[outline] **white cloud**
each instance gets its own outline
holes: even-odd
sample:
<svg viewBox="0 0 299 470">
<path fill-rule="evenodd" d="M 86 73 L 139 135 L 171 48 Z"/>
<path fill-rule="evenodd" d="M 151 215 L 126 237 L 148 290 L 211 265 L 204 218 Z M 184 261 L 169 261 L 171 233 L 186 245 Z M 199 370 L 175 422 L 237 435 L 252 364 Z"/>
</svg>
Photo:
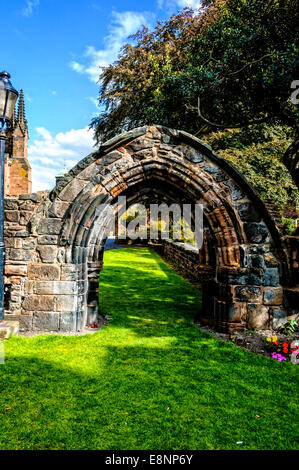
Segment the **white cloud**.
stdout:
<svg viewBox="0 0 299 470">
<path fill-rule="evenodd" d="M 161 9 L 173 10 L 176 9 L 181 9 L 185 7 L 190 7 L 194 9 L 200 8 L 202 3 L 201 0 L 158 0 L 158 7 Z"/>
<path fill-rule="evenodd" d="M 83 65 L 79 64 L 78 62 L 72 61 L 70 65 L 73 70 L 79 73 L 84 73 L 85 69 Z"/>
<path fill-rule="evenodd" d="M 26 101 L 31 102 L 32 102 L 32 98 L 29 94 L 25 93 L 25 97 Z"/>
<path fill-rule="evenodd" d="M 62 132 L 53 137 L 49 131 L 41 126 L 36 129 L 38 136 L 28 148 L 29 161 L 32 167 L 33 187 L 33 191 L 50 190 L 55 186 L 55 177 L 65 166 L 68 171 L 91 152 L 95 150 L 94 146 L 93 131 L 87 127 L 75 130 L 73 129 L 64 133 Z"/>
<path fill-rule="evenodd" d="M 93 97 L 88 97 L 88 100 L 94 104 L 96 108 L 99 108 L 99 103 L 97 99 Z"/>
<path fill-rule="evenodd" d="M 126 11 L 121 13 L 113 11 L 112 14 L 112 20 L 108 28 L 109 34 L 104 39 L 104 47 L 98 50 L 93 46 L 88 46 L 84 54 L 84 63 L 80 63 L 76 61 L 71 62 L 70 66 L 75 71 L 82 74 L 87 74 L 91 81 L 97 82 L 100 74 L 100 67 L 106 66 L 114 62 L 117 58 L 121 47 L 128 41 L 128 37 L 136 32 L 144 25 L 148 25 L 153 18 L 153 14 Z"/>
<path fill-rule="evenodd" d="M 23 15 L 27 17 L 29 17 L 32 15 L 33 11 L 34 8 L 39 6 L 40 3 L 39 0 L 27 0 L 26 5 L 23 10 Z"/>
</svg>

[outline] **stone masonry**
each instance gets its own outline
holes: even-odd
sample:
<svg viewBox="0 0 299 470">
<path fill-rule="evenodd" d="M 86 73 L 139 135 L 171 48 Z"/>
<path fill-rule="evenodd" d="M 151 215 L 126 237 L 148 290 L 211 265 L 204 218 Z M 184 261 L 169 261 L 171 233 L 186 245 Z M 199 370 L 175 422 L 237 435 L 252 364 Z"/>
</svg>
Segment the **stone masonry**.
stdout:
<svg viewBox="0 0 299 470">
<path fill-rule="evenodd" d="M 7 131 L 7 137 L 4 162 L 5 166 L 5 182 L 4 186 L 5 196 L 17 196 L 26 193 L 32 193 L 31 167 L 28 160 L 27 150 L 28 138 L 28 130 L 27 121 L 25 115 L 25 108 L 23 92 L 21 89 L 18 105 L 17 115 L 14 111 L 11 128 Z"/>
<path fill-rule="evenodd" d="M 158 126 L 144 126 L 116 137 L 82 160 L 67 174 L 58 181 L 53 191 L 7 197 L 5 201 L 5 239 L 6 249 L 5 272 L 5 320 L 19 321 L 21 330 L 80 331 L 88 323 L 100 318 L 98 310 L 98 284 L 103 263 L 104 231 L 107 221 L 102 208 L 104 203 L 116 208 L 117 196 L 126 196 L 128 206 L 141 202 L 150 203 L 157 198 L 168 203 L 198 203 L 203 205 L 205 229 L 204 243 L 198 254 L 198 272 L 205 271 L 203 278 L 203 308 L 201 321 L 214 325 L 220 329 L 265 328 L 276 328 L 298 310 L 294 299 L 291 306 L 285 302 L 285 289 L 296 291 L 292 270 L 297 269 L 286 243 L 266 208 L 253 189 L 230 163 L 214 154 L 208 145 L 183 131 L 177 131 Z"/>
</svg>

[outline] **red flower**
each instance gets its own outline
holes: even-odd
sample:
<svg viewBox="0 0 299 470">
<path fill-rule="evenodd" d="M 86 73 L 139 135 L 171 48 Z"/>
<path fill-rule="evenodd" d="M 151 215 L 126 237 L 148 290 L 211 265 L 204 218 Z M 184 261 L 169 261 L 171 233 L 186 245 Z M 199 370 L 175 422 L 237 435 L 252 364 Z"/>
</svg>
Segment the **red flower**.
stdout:
<svg viewBox="0 0 299 470">
<path fill-rule="evenodd" d="M 283 348 L 283 351 L 284 353 L 288 353 L 288 349 L 287 348 Z"/>
<path fill-rule="evenodd" d="M 283 345 L 284 348 L 288 348 L 288 343 L 284 342 Z"/>
<path fill-rule="evenodd" d="M 279 344 L 278 340 L 277 342 L 275 342 L 276 345 L 280 345 Z"/>
</svg>

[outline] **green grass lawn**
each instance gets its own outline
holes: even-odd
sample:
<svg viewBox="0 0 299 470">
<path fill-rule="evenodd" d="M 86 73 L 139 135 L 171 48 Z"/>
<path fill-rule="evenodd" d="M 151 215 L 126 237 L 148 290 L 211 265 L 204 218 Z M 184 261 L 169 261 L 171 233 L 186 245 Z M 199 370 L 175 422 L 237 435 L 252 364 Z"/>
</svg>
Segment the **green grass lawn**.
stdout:
<svg viewBox="0 0 299 470">
<path fill-rule="evenodd" d="M 172 450 L 185 449 L 295 449 L 298 425 L 297 403 L 298 367 L 289 363 L 281 363 L 220 341 L 194 327 L 193 320 L 200 307 L 201 293 L 180 277 L 155 254 L 145 247 L 106 251 L 100 286 L 100 305 L 104 312 L 112 317 L 108 326 L 92 335 L 70 337 L 54 335 L 46 335 L 32 338 L 16 337 L 5 343 L 6 363 L 0 366 L 0 449 L 156 449 Z"/>
</svg>

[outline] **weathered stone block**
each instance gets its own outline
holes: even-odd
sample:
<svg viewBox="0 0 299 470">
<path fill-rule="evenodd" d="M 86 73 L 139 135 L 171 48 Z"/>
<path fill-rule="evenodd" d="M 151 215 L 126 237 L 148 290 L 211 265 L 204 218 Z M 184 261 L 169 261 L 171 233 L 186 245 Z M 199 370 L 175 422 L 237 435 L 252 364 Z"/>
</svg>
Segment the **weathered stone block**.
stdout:
<svg viewBox="0 0 299 470">
<path fill-rule="evenodd" d="M 47 218 L 42 220 L 38 228 L 38 233 L 41 234 L 52 235 L 59 234 L 61 229 L 62 223 L 61 219 Z"/>
<path fill-rule="evenodd" d="M 46 295 L 57 294 L 68 295 L 76 293 L 78 289 L 77 282 L 71 281 L 35 281 L 33 289 L 34 294 L 42 294 Z"/>
<path fill-rule="evenodd" d="M 199 163 L 204 161 L 204 157 L 203 156 L 198 150 L 187 147 L 183 148 L 179 148 L 183 153 L 185 158 L 190 161 L 194 163 Z"/>
<path fill-rule="evenodd" d="M 102 157 L 102 158 L 99 163 L 100 163 L 104 166 L 109 165 L 117 160 L 121 159 L 123 156 L 123 154 L 121 152 L 117 151 L 113 151 Z"/>
<path fill-rule="evenodd" d="M 5 211 L 16 210 L 18 209 L 18 202 L 17 200 L 7 199 L 5 197 L 4 202 L 4 207 Z"/>
<path fill-rule="evenodd" d="M 31 239 L 24 239 L 23 242 L 23 248 L 27 250 L 34 250 L 35 248 L 35 240 Z"/>
<path fill-rule="evenodd" d="M 69 204 L 68 202 L 60 201 L 54 201 L 48 210 L 48 217 L 52 218 L 53 217 L 62 218 L 64 215 L 66 211 L 69 206 Z"/>
<path fill-rule="evenodd" d="M 31 257 L 30 251 L 21 249 L 16 249 L 10 248 L 9 250 L 8 259 L 14 261 L 30 261 Z"/>
<path fill-rule="evenodd" d="M 60 328 L 59 326 L 60 331 L 64 331 L 68 332 L 72 331 L 76 331 L 76 319 L 77 315 L 76 312 L 72 312 L 70 313 L 61 313 L 60 316 Z"/>
<path fill-rule="evenodd" d="M 86 322 L 85 313 L 84 311 L 77 311 L 76 314 L 77 318 L 76 325 L 76 331 L 80 331 L 81 330 L 86 326 Z"/>
<path fill-rule="evenodd" d="M 25 299 L 22 306 L 24 310 L 31 311 L 54 311 L 55 309 L 55 300 L 54 296 L 50 295 L 30 295 L 25 298 Z"/>
<path fill-rule="evenodd" d="M 99 171 L 99 167 L 94 163 L 90 165 L 81 172 L 78 174 L 77 178 L 85 180 L 85 181 L 90 180 L 95 177 L 98 173 Z"/>
<path fill-rule="evenodd" d="M 273 316 L 272 321 L 272 325 L 273 329 L 277 329 L 282 325 L 287 322 L 288 319 L 285 310 L 282 308 L 276 307 L 272 307 L 271 310 L 271 312 Z"/>
<path fill-rule="evenodd" d="M 38 246 L 37 249 L 40 255 L 41 259 L 43 263 L 52 263 L 55 261 L 57 253 L 57 248 L 52 245 L 46 246 L 48 245 L 41 245 L 43 246 Z"/>
<path fill-rule="evenodd" d="M 239 275 L 235 274 L 237 275 L 232 274 L 226 275 L 222 273 L 219 273 L 218 276 L 219 281 L 229 283 L 227 284 L 237 285 L 241 284 L 242 285 L 246 285 L 247 283 L 247 279 L 246 275 L 241 274 Z"/>
<path fill-rule="evenodd" d="M 38 237 L 38 244 L 41 245 L 55 245 L 58 243 L 58 239 L 57 235 L 43 235 Z"/>
<path fill-rule="evenodd" d="M 59 267 L 54 265 L 37 264 L 33 264 L 28 266 L 28 279 L 49 280 L 58 280 L 60 277 L 60 271 Z"/>
<path fill-rule="evenodd" d="M 145 139 L 138 139 L 128 145 L 128 147 L 129 147 L 135 152 L 139 151 L 143 149 L 148 149 L 153 147 L 153 142 L 149 141 Z"/>
<path fill-rule="evenodd" d="M 18 223 L 20 219 L 20 213 L 17 211 L 5 211 L 5 220 L 9 222 L 13 222 Z"/>
<path fill-rule="evenodd" d="M 22 283 L 22 280 L 23 278 L 19 276 L 11 276 L 10 279 L 11 284 L 14 285 L 14 286 Z"/>
<path fill-rule="evenodd" d="M 245 302 L 258 303 L 262 302 L 262 291 L 260 287 L 246 286 L 236 286 L 235 291 L 235 295 L 236 299 Z"/>
<path fill-rule="evenodd" d="M 68 312 L 75 311 L 77 306 L 77 296 L 75 295 L 61 295 L 55 297 L 56 301 L 56 311 L 61 312 Z"/>
<path fill-rule="evenodd" d="M 27 273 L 27 265 L 5 265 L 4 271 L 6 275 L 25 276 Z"/>
<path fill-rule="evenodd" d="M 274 286 L 274 287 L 279 285 L 279 276 L 278 269 L 276 268 L 265 268 L 264 273 L 264 285 L 267 286 Z"/>
<path fill-rule="evenodd" d="M 19 238 L 16 238 L 15 241 L 15 245 L 14 247 L 19 249 L 22 248 L 23 248 L 23 246 L 24 240 Z"/>
<path fill-rule="evenodd" d="M 16 237 L 20 237 L 24 238 L 29 237 L 29 232 L 26 230 L 18 230 L 16 234 L 15 235 Z"/>
<path fill-rule="evenodd" d="M 264 304 L 269 305 L 281 305 L 283 300 L 283 292 L 282 288 L 266 288 L 264 291 Z"/>
<path fill-rule="evenodd" d="M 265 329 L 269 328 L 269 312 L 268 307 L 258 304 L 248 304 L 247 325 L 248 329 Z"/>
<path fill-rule="evenodd" d="M 174 145 L 178 143 L 178 139 L 174 136 L 166 135 L 162 135 L 161 138 L 162 143 L 167 144 Z M 154 140 L 156 137 L 156 139 L 158 138 L 156 133 L 154 133 L 153 136 Z"/>
<path fill-rule="evenodd" d="M 88 283 L 89 285 L 88 281 L 78 281 L 78 295 L 87 293 L 88 289 Z"/>
<path fill-rule="evenodd" d="M 4 316 L 4 320 L 9 321 L 15 321 L 19 322 L 19 331 L 28 331 L 32 330 L 33 321 L 33 317 L 32 313 L 28 315 L 24 315 L 6 314 Z"/>
<path fill-rule="evenodd" d="M 34 330 L 43 331 L 58 331 L 59 329 L 59 315 L 58 313 L 54 313 L 41 311 L 42 312 L 35 312 L 33 316 L 33 328 Z"/>
<path fill-rule="evenodd" d="M 266 251 L 265 245 L 253 245 L 249 247 L 249 253 L 252 254 L 257 255 L 255 254 L 263 255 Z"/>
<path fill-rule="evenodd" d="M 71 265 L 62 265 L 61 270 L 61 280 L 69 281 L 73 281 L 78 279 L 78 267 L 77 265 L 73 265 L 69 264 Z"/>
<path fill-rule="evenodd" d="M 42 195 L 40 194 L 35 193 L 31 193 L 29 194 L 22 194 L 18 196 L 19 200 L 30 201 L 36 202 L 40 202 L 42 199 Z"/>
<path fill-rule="evenodd" d="M 5 235 L 4 240 L 4 241 L 6 249 L 10 248 L 14 248 L 15 247 L 15 243 L 16 239 L 12 237 L 6 237 Z"/>
<path fill-rule="evenodd" d="M 242 302 L 236 302 L 228 308 L 228 313 L 229 321 L 232 322 L 242 322 L 242 320 L 246 319 L 247 311 L 247 304 Z"/>
<path fill-rule="evenodd" d="M 87 183 L 83 180 L 74 179 L 73 181 L 69 183 L 63 191 L 59 194 L 59 198 L 63 201 L 65 201 L 69 202 L 73 201 L 76 197 L 82 190 L 86 184 Z M 52 233 L 60 233 L 58 232 L 49 232 Z M 42 232 L 45 233 L 47 232 Z"/>
</svg>

